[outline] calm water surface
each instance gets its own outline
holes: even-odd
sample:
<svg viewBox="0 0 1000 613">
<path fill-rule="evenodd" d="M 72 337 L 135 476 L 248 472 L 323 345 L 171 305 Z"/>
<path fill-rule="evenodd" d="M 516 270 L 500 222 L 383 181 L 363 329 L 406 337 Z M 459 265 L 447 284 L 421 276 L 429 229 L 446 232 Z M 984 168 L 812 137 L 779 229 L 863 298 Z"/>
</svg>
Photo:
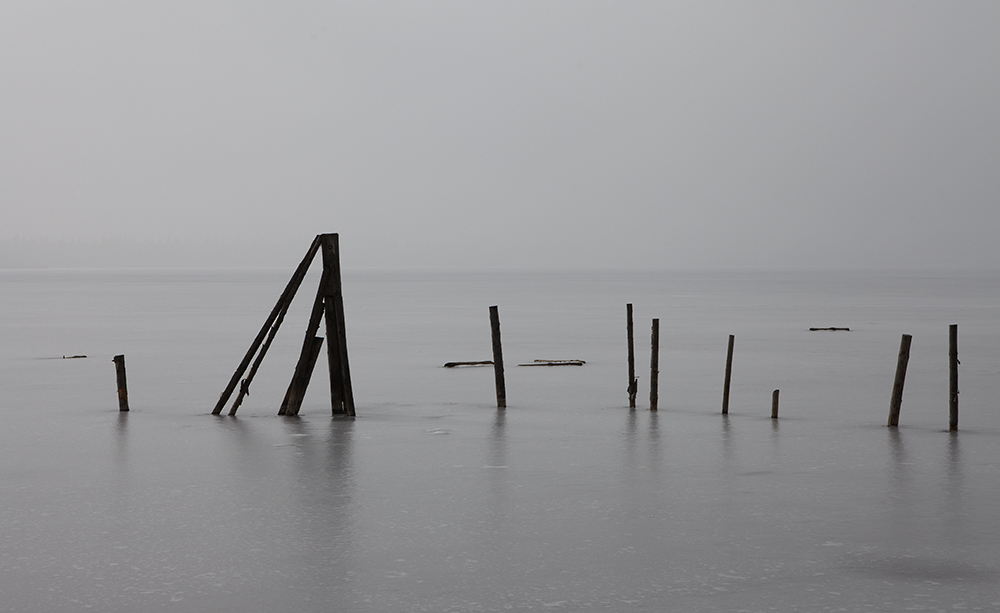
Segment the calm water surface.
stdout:
<svg viewBox="0 0 1000 613">
<path fill-rule="evenodd" d="M 1000 610 L 1000 274 L 985 272 L 838 272 L 346 273 L 344 289 L 357 420 L 331 418 L 323 371 L 318 370 L 299 419 L 275 417 L 299 350 L 315 277 L 307 280 L 236 419 L 207 415 L 287 280 L 291 271 L 0 271 L 0 611 L 471 611 L 900 611 Z M 493 303 L 501 307 L 509 409 L 495 410 L 491 369 L 442 369 L 444 361 L 490 359 L 488 310 Z M 947 326 L 960 324 L 961 431 L 947 429 Z M 884 427 L 901 333 L 914 335 L 900 429 Z M 640 410 L 627 410 L 624 314 L 627 301 L 635 304 Z M 648 412 L 649 319 L 660 318 L 660 412 Z M 132 413 L 118 413 L 112 355 L 126 353 Z M 730 414 L 719 415 L 728 334 L 737 335 Z M 585 359 L 584 367 L 518 368 L 515 364 L 536 359 Z M 769 420 L 771 390 L 781 388 L 781 419 Z M 810 326 L 850 326 L 852 332 L 807 332 Z"/>
</svg>

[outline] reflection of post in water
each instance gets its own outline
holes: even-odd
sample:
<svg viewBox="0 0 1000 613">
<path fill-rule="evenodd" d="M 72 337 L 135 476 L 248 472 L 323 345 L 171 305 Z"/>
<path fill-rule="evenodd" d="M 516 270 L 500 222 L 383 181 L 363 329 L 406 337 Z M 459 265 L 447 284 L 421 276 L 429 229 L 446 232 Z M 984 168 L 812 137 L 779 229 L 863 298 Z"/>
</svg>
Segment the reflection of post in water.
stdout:
<svg viewBox="0 0 1000 613">
<path fill-rule="evenodd" d="M 888 442 L 890 461 L 890 468 L 888 489 L 887 493 L 890 501 L 891 511 L 887 525 L 884 530 L 886 536 L 891 538 L 890 545 L 900 545 L 904 543 L 908 546 L 913 537 L 913 522 L 915 501 L 911 497 L 911 483 L 912 477 L 904 440 L 898 428 L 888 428 Z"/>
<path fill-rule="evenodd" d="M 353 469 L 353 455 L 354 419 L 330 419 L 328 428 L 325 432 L 317 423 L 302 419 L 284 420 L 284 425 L 298 452 L 287 455 L 289 464 L 285 480 L 287 487 L 287 507 L 283 512 L 287 522 L 290 540 L 285 544 L 289 551 L 304 552 L 306 563 L 296 568 L 296 579 L 302 585 L 322 585 L 334 580 L 339 582 L 349 578 L 351 572 L 357 569 L 358 553 L 353 498 L 357 479 Z"/>
<path fill-rule="evenodd" d="M 490 449 L 488 466 L 496 468 L 507 468 L 507 445 L 505 429 L 506 413 L 502 411 L 498 411 L 495 415 L 492 427 L 490 433 Z"/>
<path fill-rule="evenodd" d="M 660 438 L 660 433 L 658 425 L 658 412 L 650 412 L 649 417 L 649 430 L 648 434 L 649 444 L 649 459 L 648 461 L 650 468 L 654 473 L 658 471 L 661 463 Z"/>
<path fill-rule="evenodd" d="M 631 473 L 635 467 L 635 455 L 637 440 L 637 411 L 629 411 L 626 423 L 625 439 L 625 471 Z"/>
<path fill-rule="evenodd" d="M 327 460 L 327 473 L 332 479 L 331 486 L 335 488 L 338 494 L 349 497 L 350 492 L 349 487 L 353 485 L 353 442 L 355 421 L 351 419 L 335 419 L 330 422 L 329 440 L 327 444 L 328 453 Z"/>
<path fill-rule="evenodd" d="M 959 436 L 957 431 L 950 431 L 948 435 L 946 479 L 945 491 L 947 492 L 947 524 L 951 530 L 955 531 L 960 539 L 969 533 L 964 529 L 967 512 L 964 497 L 964 470 Z"/>
<path fill-rule="evenodd" d="M 119 411 L 116 427 L 116 451 L 115 456 L 116 464 L 123 466 L 127 463 L 128 457 L 128 424 L 129 412 L 125 411 Z"/>
<path fill-rule="evenodd" d="M 729 466 L 732 462 L 733 451 L 732 446 L 732 439 L 728 414 L 723 414 L 722 419 L 722 429 L 721 436 L 722 442 L 723 460 L 724 466 Z"/>
</svg>

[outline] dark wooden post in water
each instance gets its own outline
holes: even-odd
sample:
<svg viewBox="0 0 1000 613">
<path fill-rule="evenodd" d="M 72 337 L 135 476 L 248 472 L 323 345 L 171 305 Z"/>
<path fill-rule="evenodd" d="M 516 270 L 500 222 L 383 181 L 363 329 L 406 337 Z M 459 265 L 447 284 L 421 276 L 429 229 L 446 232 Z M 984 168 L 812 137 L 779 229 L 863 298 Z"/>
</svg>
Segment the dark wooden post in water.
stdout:
<svg viewBox="0 0 1000 613">
<path fill-rule="evenodd" d="M 734 335 L 729 335 L 727 358 L 725 371 L 724 392 L 722 410 L 722 414 L 728 414 L 729 410 L 729 402 L 731 378 L 732 365 L 734 346 Z"/>
<path fill-rule="evenodd" d="M 356 415 L 349 369 L 339 259 L 339 236 L 335 234 L 317 235 L 229 383 L 221 396 L 212 414 L 219 415 L 256 353 L 257 357 L 246 379 L 242 380 L 239 394 L 228 414 L 235 415 L 261 362 L 317 252 L 322 251 L 323 270 L 299 358 L 291 381 L 279 411 L 279 415 L 297 416 L 323 343 L 324 338 L 316 336 L 321 321 L 325 316 L 332 410 L 333 414 Z"/>
<path fill-rule="evenodd" d="M 489 306 L 492 336 L 493 361 L 494 365 L 496 390 L 497 404 L 497 408 L 506 408 L 506 399 L 503 364 L 499 314 L 498 313 L 498 306 Z"/>
<path fill-rule="evenodd" d="M 650 385 L 650 410 L 654 411 L 658 411 L 658 361 L 659 339 L 659 319 L 652 319 L 651 336 Z"/>
<path fill-rule="evenodd" d="M 117 383 L 119 404 L 120 411 L 125 412 L 129 412 L 128 400 L 126 376 L 125 355 L 117 355 L 112 359 L 116 366 Z"/>
<path fill-rule="evenodd" d="M 332 409 L 332 413 L 355 417 L 355 411 L 348 357 L 339 252 L 339 236 L 335 234 L 326 234 L 322 236 L 322 254 L 324 270 L 327 275 L 327 285 L 320 285 L 323 295 Z"/>
<path fill-rule="evenodd" d="M 887 426 L 892 427 L 897 427 L 898 423 L 906 372 L 907 367 L 912 336 L 907 334 L 903 334 L 901 340 L 897 363 L 897 367 L 895 377 L 890 405 L 890 411 Z"/>
<path fill-rule="evenodd" d="M 636 406 L 637 382 L 635 375 L 634 338 L 633 333 L 633 304 L 627 303 L 627 332 L 628 354 L 628 379 L 629 381 L 627 391 L 629 399 L 629 407 L 633 410 Z"/>
<path fill-rule="evenodd" d="M 949 431 L 956 431 L 958 428 L 958 396 L 959 392 L 958 385 L 958 367 L 960 363 L 958 357 L 958 324 L 951 324 L 949 327 L 949 384 Z"/>
<path fill-rule="evenodd" d="M 779 390 L 775 389 L 772 394 L 772 408 L 771 415 L 772 419 L 778 418 L 779 404 Z"/>
</svg>

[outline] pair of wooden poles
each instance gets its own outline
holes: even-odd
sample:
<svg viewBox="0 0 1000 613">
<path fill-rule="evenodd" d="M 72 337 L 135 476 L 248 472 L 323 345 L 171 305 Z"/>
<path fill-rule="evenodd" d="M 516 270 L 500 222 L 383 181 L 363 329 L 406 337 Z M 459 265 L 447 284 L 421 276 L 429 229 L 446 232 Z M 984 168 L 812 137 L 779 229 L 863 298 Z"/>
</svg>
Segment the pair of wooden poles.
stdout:
<svg viewBox="0 0 1000 613">
<path fill-rule="evenodd" d="M 912 336 L 904 333 L 901 339 L 887 425 L 889 427 L 898 427 L 899 417 L 901 407 L 903 390 L 908 362 Z M 958 431 L 958 367 L 960 363 L 958 356 L 958 324 L 950 324 L 949 329 L 949 431 Z"/>
<path fill-rule="evenodd" d="M 638 380 L 635 375 L 634 329 L 633 318 L 633 304 L 629 302 L 626 306 L 628 353 L 628 385 L 627 389 L 630 410 L 636 408 L 636 399 L 638 388 Z M 659 342 L 659 318 L 652 319 L 651 336 L 650 381 L 650 410 L 654 411 L 658 410 L 658 364 Z M 729 378 L 727 369 L 727 391 Z"/>
</svg>

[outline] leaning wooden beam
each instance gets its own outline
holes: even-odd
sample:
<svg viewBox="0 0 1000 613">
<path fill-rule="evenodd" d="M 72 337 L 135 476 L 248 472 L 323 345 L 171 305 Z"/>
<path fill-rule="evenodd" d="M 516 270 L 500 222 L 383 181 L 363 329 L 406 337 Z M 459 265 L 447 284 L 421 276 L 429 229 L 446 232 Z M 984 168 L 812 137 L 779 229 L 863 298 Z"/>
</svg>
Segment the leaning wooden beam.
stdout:
<svg viewBox="0 0 1000 613">
<path fill-rule="evenodd" d="M 268 317 L 227 386 L 220 396 L 219 400 L 212 412 L 213 415 L 219 415 L 232 394 L 275 320 L 287 302 L 290 302 L 301 283 L 320 245 L 320 236 L 317 236 L 314 240 L 302 261 L 299 265 Z"/>
<path fill-rule="evenodd" d="M 294 416 L 298 414 L 316 359 L 312 355 L 314 349 L 314 341 L 323 313 L 323 303 L 322 288 L 326 281 L 328 271 L 324 269 L 312 310 L 299 358 L 294 371 L 293 376 L 277 415 L 285 415 Z"/>
<path fill-rule="evenodd" d="M 265 356 L 282 322 L 292 300 L 286 300 L 273 325 L 266 339 L 261 347 L 247 376 L 240 382 L 240 389 L 230 409 L 229 416 L 235 416 L 237 411 L 246 395 L 249 395 L 249 387 Z"/>
</svg>

